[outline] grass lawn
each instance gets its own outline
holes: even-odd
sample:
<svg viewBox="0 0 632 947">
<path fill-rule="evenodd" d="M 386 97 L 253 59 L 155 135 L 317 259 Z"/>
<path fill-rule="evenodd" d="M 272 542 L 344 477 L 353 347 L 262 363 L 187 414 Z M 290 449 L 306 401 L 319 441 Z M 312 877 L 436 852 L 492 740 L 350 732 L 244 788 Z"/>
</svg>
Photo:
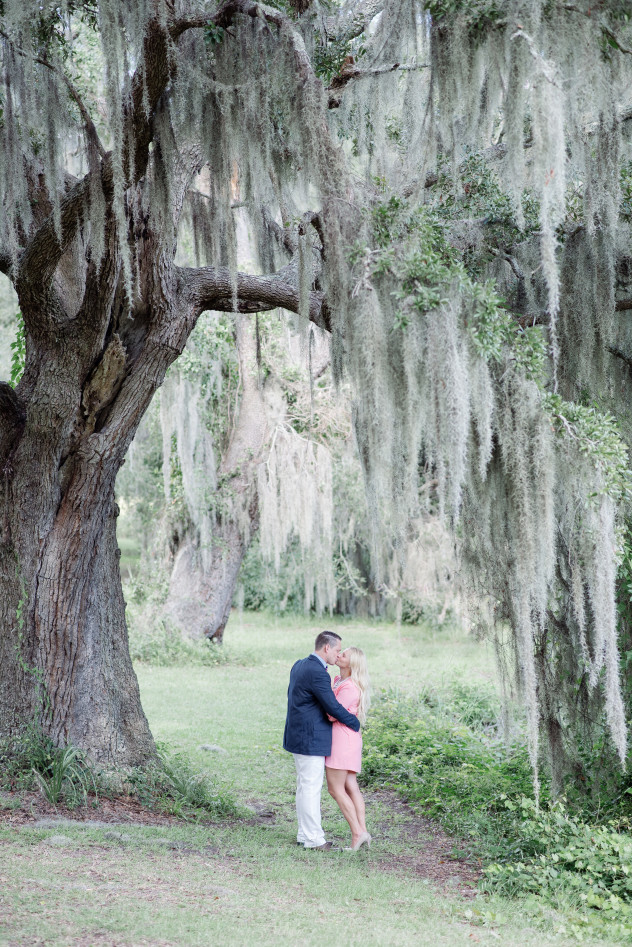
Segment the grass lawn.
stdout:
<svg viewBox="0 0 632 947">
<path fill-rule="evenodd" d="M 313 621 L 234 613 L 226 633 L 227 662 L 215 667 L 137 667 L 143 703 L 155 738 L 191 758 L 196 766 L 230 785 L 239 801 L 274 814 L 234 823 L 204 825 L 181 822 L 159 825 L 122 825 L 32 822 L 18 827 L 0 822 L 0 945 L 100 945 L 154 945 L 318 945 L 332 941 L 347 945 L 469 945 L 476 943 L 512 945 L 569 944 L 578 942 L 564 932 L 561 917 L 531 911 L 525 902 L 463 896 L 456 877 L 454 887 L 438 887 L 412 864 L 420 839 L 411 832 L 414 817 L 379 794 L 369 797 L 368 822 L 376 838 L 369 854 L 306 852 L 295 845 L 293 762 L 281 748 L 288 674 L 292 661 L 310 652 L 315 634 L 322 626 Z M 355 644 L 366 650 L 375 688 L 397 688 L 407 694 L 454 679 L 489 684 L 496 680 L 491 649 L 453 631 L 440 635 L 402 626 L 334 622 L 345 644 Z M 324 791 L 323 818 L 326 835 L 346 844 L 347 826 Z"/>
</svg>

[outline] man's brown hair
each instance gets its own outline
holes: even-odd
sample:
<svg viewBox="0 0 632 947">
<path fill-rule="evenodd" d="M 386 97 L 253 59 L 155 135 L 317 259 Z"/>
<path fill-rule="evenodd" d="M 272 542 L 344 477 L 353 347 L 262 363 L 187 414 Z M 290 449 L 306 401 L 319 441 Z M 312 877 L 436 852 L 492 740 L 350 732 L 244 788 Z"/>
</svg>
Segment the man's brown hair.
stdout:
<svg viewBox="0 0 632 947">
<path fill-rule="evenodd" d="M 325 645 L 334 646 L 336 641 L 342 641 L 341 636 L 333 632 L 325 630 L 318 634 L 315 641 L 314 650 L 317 651 L 321 650 Z"/>
</svg>

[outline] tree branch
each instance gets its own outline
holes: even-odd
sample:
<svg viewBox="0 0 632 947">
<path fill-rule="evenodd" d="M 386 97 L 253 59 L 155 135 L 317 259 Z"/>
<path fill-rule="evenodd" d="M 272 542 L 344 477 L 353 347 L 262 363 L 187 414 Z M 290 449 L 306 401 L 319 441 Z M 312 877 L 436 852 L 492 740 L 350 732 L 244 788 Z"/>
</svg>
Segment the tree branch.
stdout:
<svg viewBox="0 0 632 947">
<path fill-rule="evenodd" d="M 153 119 L 157 103 L 172 76 L 173 68 L 169 58 L 167 31 L 157 19 L 148 23 L 143 46 L 143 60 L 136 69 L 131 84 L 131 107 L 126 117 L 128 125 L 133 128 L 134 161 L 132 165 L 127 145 L 123 152 L 123 168 L 126 186 L 136 183 L 145 173 L 149 157 L 149 146 L 153 136 Z M 52 213 L 43 223 L 30 241 L 19 262 L 19 277 L 30 286 L 45 284 L 52 278 L 54 270 L 85 216 L 88 208 L 91 174 L 101 173 L 101 185 L 106 202 L 111 202 L 114 193 L 112 153 L 108 152 L 101 160 L 98 168 L 89 172 L 70 191 L 60 204 L 61 228 L 61 240 L 58 238 Z M 130 167 L 135 168 L 132 181 Z M 142 89 L 145 81 L 146 97 Z M 43 62 L 49 69 L 51 64 Z"/>
<path fill-rule="evenodd" d="M 609 347 L 608 350 L 612 355 L 622 360 L 626 365 L 628 370 L 632 372 L 632 356 L 627 355 L 619 349 L 613 347 Z"/>
<path fill-rule="evenodd" d="M 342 99 L 342 92 L 349 81 L 385 74 L 395 71 L 408 71 L 419 70 L 429 68 L 429 64 L 406 64 L 395 63 L 366 70 L 361 70 L 354 66 L 347 66 L 338 75 L 334 77 L 327 89 L 328 95 L 328 108 L 333 109 L 338 108 Z"/>
<path fill-rule="evenodd" d="M 102 158 L 105 157 L 106 152 L 100 140 L 95 126 L 91 116 L 80 95 L 74 84 L 66 74 L 47 59 L 42 57 L 34 57 L 33 61 L 45 67 L 60 77 L 66 86 L 71 97 L 79 109 L 89 140 L 94 144 Z M 0 35 L 12 45 L 14 51 L 19 55 L 24 57 L 28 56 L 25 50 L 11 42 L 10 36 L 5 32 L 0 29 Z"/>
<path fill-rule="evenodd" d="M 233 283 L 229 269 L 211 267 L 189 268 L 176 267 L 175 273 L 183 295 L 198 314 L 205 310 L 235 312 L 233 292 L 236 288 L 237 308 L 239 312 L 252 313 L 280 308 L 299 313 L 299 294 L 296 277 L 296 267 L 289 265 L 275 274 L 259 276 L 238 272 Z M 310 295 L 310 320 L 320 327 L 330 331 L 331 326 L 330 317 L 322 292 L 312 291 Z"/>
<path fill-rule="evenodd" d="M 8 276 L 11 272 L 13 265 L 14 261 L 10 253 L 4 248 L 0 248 L 0 272 Z"/>
<path fill-rule="evenodd" d="M 321 81 L 315 74 L 302 37 L 295 29 L 292 20 L 279 10 L 251 0 L 227 0 L 212 17 L 206 20 L 226 30 L 231 26 L 236 16 L 240 14 L 255 19 L 262 19 L 280 29 L 284 29 L 292 37 L 295 66 L 300 77 L 307 82 L 315 82 L 322 85 Z"/>
<path fill-rule="evenodd" d="M 351 40 L 361 35 L 376 15 L 382 11 L 385 5 L 385 0 L 359 0 L 359 2 L 346 3 L 340 12 L 336 16 L 326 17 L 325 22 L 326 35 L 334 37 L 338 40 Z"/>
</svg>

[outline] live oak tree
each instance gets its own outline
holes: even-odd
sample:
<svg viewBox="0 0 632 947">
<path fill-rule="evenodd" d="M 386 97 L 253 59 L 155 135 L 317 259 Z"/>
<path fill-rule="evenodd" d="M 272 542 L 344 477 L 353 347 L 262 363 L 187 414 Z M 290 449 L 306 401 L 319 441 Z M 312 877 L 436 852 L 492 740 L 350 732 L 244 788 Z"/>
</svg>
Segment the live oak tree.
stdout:
<svg viewBox="0 0 632 947">
<path fill-rule="evenodd" d="M 200 313 L 206 309 L 251 311 L 279 306 L 298 310 L 299 290 L 292 268 L 258 278 L 232 273 L 228 266 L 183 269 L 174 264 L 177 226 L 188 187 L 208 158 L 205 149 L 219 152 L 221 188 L 229 189 L 232 165 L 210 114 L 187 114 L 186 97 L 210 57 L 204 39 L 237 23 L 240 34 L 262 29 L 264 49 L 287 22 L 279 11 L 268 11 L 269 28 L 254 4 L 224 6 L 212 19 L 195 5 L 189 10 L 160 2 L 127 4 L 2 5 L 4 104 L 2 135 L 3 231 L 2 267 L 16 288 L 26 329 L 26 365 L 17 391 L 2 385 L 2 650 L 3 681 L 0 715 L 2 732 L 13 734 L 36 719 L 57 744 L 74 743 L 105 764 L 139 764 L 155 753 L 129 658 L 116 538 L 115 478 L 141 418 L 169 366 L 180 353 Z M 106 150 L 85 104 L 65 70 L 73 64 L 67 36 L 73 18 L 98 27 L 102 41 L 110 150 Z M 86 171 L 73 177 L 65 167 L 65 137 L 82 124 Z M 305 73 L 310 63 L 289 29 L 284 51 Z M 198 134 L 176 150 L 172 122 L 176 116 Z M 312 319 L 327 322 L 322 292 L 313 293 L 308 303 Z M 228 61 L 241 53 L 252 72 L 261 64 L 250 62 L 238 44 Z M 214 98 L 218 90 L 198 87 L 199 91 Z M 224 113 L 216 103 L 216 124 Z"/>
<path fill-rule="evenodd" d="M 221 6 L 188 0 L 3 2 L 0 6 L 3 112 L 0 132 L 1 268 L 15 285 L 26 330 L 26 368 L 17 389 L 0 388 L 0 564 L 0 729 L 12 735 L 35 719 L 58 744 L 72 742 L 105 764 L 139 764 L 152 756 L 153 745 L 129 659 L 118 560 L 114 482 L 140 420 L 203 310 L 250 312 L 282 307 L 330 331 L 334 374 L 348 379 L 355 391 L 354 426 L 373 515 L 375 566 L 395 560 L 419 501 L 420 472 L 432 470 L 440 513 L 455 527 L 463 562 L 497 635 L 499 654 L 524 694 L 534 768 L 543 729 L 555 763 L 573 750 L 563 728 L 589 728 L 604 710 L 616 750 L 625 758 L 626 730 L 619 681 L 614 585 L 623 509 L 630 487 L 626 448 L 611 413 L 629 397 L 630 346 L 616 316 L 628 306 L 630 169 L 626 161 L 631 32 L 626 4 L 524 0 L 353 1 L 325 13 L 314 4 L 293 4 L 287 12 L 247 0 L 230 0 Z M 258 244 L 261 276 L 238 272 L 233 204 L 246 203 Z M 201 266 L 177 265 L 178 238 L 185 217 L 193 228 Z M 89 44 L 100 75 L 79 68 Z"/>
</svg>

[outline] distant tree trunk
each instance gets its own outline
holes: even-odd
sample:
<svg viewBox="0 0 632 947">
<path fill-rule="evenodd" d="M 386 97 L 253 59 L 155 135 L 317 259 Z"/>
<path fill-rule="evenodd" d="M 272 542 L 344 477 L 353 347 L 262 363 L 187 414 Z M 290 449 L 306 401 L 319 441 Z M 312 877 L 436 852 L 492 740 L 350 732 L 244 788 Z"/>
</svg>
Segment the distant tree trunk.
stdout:
<svg viewBox="0 0 632 947">
<path fill-rule="evenodd" d="M 228 447 L 219 469 L 221 489 L 227 498 L 226 507 L 214 525 L 210 564 L 205 569 L 197 537 L 188 532 L 175 553 L 167 609 L 182 630 L 193 637 L 205 636 L 221 643 L 228 619 L 241 565 L 251 539 L 258 526 L 258 506 L 256 482 L 257 468 L 269 436 L 264 393 L 258 379 L 256 343 L 253 327 L 242 318 L 236 318 L 236 337 L 242 393 L 237 418 Z"/>
</svg>

